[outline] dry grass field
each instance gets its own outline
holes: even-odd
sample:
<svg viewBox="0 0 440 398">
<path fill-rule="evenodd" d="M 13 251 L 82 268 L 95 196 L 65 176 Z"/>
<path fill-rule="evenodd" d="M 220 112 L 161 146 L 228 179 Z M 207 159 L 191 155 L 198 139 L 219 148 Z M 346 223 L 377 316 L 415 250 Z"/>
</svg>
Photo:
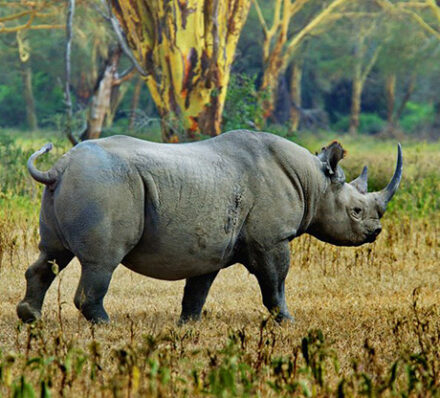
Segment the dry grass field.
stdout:
<svg viewBox="0 0 440 398">
<path fill-rule="evenodd" d="M 24 270 L 37 255 L 37 220 L 39 192 L 27 179 L 22 188 L 4 190 L 0 198 L 0 396 L 28 397 L 35 396 L 121 396 L 292 396 L 440 396 L 440 170 L 440 148 L 408 144 L 404 146 L 405 168 L 402 186 L 383 222 L 383 231 L 376 243 L 358 248 L 337 248 L 305 235 L 292 242 L 291 267 L 286 286 L 287 302 L 296 322 L 278 326 L 269 316 L 262 304 L 256 279 L 238 264 L 220 272 L 210 292 L 201 322 L 177 327 L 184 282 L 159 281 L 140 276 L 120 266 L 115 273 L 104 304 L 112 320 L 108 326 L 90 326 L 79 314 L 72 302 L 79 276 L 79 265 L 75 259 L 57 278 L 46 296 L 42 321 L 32 326 L 19 323 L 14 308 L 25 292 Z M 364 162 L 370 166 L 373 189 L 383 185 L 392 173 L 395 151 L 389 144 L 347 144 L 350 156 L 344 163 L 348 176 L 353 176 Z"/>
</svg>

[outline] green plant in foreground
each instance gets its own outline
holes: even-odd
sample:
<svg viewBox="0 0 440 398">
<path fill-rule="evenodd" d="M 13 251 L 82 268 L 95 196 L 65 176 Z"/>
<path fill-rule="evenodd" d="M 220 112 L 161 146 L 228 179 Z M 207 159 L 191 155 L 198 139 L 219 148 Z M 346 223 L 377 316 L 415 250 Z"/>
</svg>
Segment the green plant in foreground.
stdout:
<svg viewBox="0 0 440 398">
<path fill-rule="evenodd" d="M 278 327 L 270 320 L 263 321 L 258 336 L 250 336 L 245 328 L 231 331 L 228 337 L 220 346 L 187 354 L 195 358 L 189 362 L 176 349 L 180 343 L 192 338 L 192 332 L 167 331 L 145 336 L 140 343 L 131 342 L 108 353 L 104 353 L 92 327 L 87 350 L 83 350 L 77 341 L 65 338 L 55 331 L 48 331 L 42 323 L 27 327 L 27 347 L 24 353 L 0 354 L 0 393 L 6 396 L 27 397 L 71 396 L 79 391 L 84 395 L 99 395 L 99 391 L 106 396 L 188 396 L 204 395 L 226 397 L 264 395 L 271 392 L 279 396 L 293 395 L 310 397 L 331 396 L 345 397 L 358 396 L 438 396 L 440 392 L 440 358 L 438 350 L 440 343 L 440 327 L 437 307 L 424 308 L 419 306 L 419 290 L 415 289 L 411 311 L 408 316 L 395 321 L 392 327 L 398 354 L 387 368 L 379 364 L 378 354 L 373 344 L 366 339 L 358 357 L 352 359 L 351 366 L 343 372 L 340 367 L 337 352 L 321 330 L 311 330 L 293 347 L 291 355 L 277 356 L 273 348 L 281 336 Z M 417 346 L 408 347 L 403 338 L 409 334 L 417 341 Z M 173 340 L 177 342 L 175 346 L 169 344 Z"/>
</svg>

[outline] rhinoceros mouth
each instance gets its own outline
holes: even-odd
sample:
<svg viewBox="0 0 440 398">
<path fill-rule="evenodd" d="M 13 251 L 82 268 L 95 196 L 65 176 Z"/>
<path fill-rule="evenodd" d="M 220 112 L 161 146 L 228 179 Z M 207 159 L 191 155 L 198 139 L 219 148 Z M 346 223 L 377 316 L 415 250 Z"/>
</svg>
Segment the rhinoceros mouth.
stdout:
<svg viewBox="0 0 440 398">
<path fill-rule="evenodd" d="M 366 243 L 371 243 L 375 242 L 376 239 L 378 235 L 373 234 L 369 234 L 371 235 L 368 235 L 366 239 Z"/>
</svg>

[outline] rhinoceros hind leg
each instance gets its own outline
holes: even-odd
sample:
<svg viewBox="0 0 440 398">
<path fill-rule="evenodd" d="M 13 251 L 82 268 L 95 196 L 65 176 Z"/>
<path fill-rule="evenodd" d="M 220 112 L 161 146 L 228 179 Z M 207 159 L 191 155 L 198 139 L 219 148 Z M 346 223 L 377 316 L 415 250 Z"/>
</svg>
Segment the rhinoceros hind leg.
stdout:
<svg viewBox="0 0 440 398">
<path fill-rule="evenodd" d="M 74 301 L 75 305 L 81 312 L 87 320 L 93 323 L 105 323 L 109 322 L 109 318 L 103 306 L 103 299 L 108 290 L 109 285 L 114 271 L 118 264 L 110 266 L 106 266 L 81 262 L 82 268 L 80 281 L 75 296 Z"/>
<path fill-rule="evenodd" d="M 211 273 L 186 279 L 186 281 L 182 303 L 182 310 L 178 325 L 181 325 L 189 321 L 195 320 L 199 320 L 201 315 L 202 309 L 211 286 L 219 271 L 216 271 Z"/>
<path fill-rule="evenodd" d="M 58 273 L 66 267 L 73 257 L 73 254 L 68 251 L 64 251 L 55 255 L 49 255 L 42 251 L 38 260 L 29 267 L 25 274 L 27 284 L 25 298 L 17 305 L 17 316 L 23 321 L 29 323 L 33 322 L 41 317 L 41 310 L 45 295 L 56 275 L 53 266 L 55 262 L 58 267 Z"/>
<path fill-rule="evenodd" d="M 249 261 L 250 266 L 245 264 L 251 273 L 255 274 L 258 281 L 262 295 L 263 303 L 266 307 L 275 317 L 276 321 L 281 322 L 287 320 L 294 321 L 288 310 L 285 298 L 285 279 L 287 275 L 290 263 L 290 254 L 288 242 L 283 242 L 268 250 L 254 249 L 251 250 Z"/>
</svg>

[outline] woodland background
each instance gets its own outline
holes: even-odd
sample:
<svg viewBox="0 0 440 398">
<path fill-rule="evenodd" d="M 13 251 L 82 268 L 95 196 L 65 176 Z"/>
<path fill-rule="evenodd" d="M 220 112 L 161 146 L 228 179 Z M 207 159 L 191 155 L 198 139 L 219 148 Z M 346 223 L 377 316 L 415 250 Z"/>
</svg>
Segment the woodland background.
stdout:
<svg viewBox="0 0 440 398">
<path fill-rule="evenodd" d="M 315 0 L 243 0 L 207 1 L 204 8 L 190 1 L 164 2 L 162 6 L 138 7 L 134 1 L 110 1 L 125 33 L 126 40 L 145 75 L 128 69 L 132 62 L 118 49 L 105 1 L 77 1 L 73 27 L 71 73 L 74 131 L 85 138 L 118 133 L 138 134 L 146 138 L 169 141 L 193 140 L 236 128 L 264 129 L 288 136 L 297 131 L 327 130 L 393 137 L 418 137 L 437 139 L 440 135 L 440 96 L 438 88 L 440 77 L 440 2 L 432 0 L 417 1 Z M 46 129 L 63 131 L 65 120 L 65 29 L 67 1 L 1 1 L 0 13 L 0 127 L 25 130 Z M 107 85 L 106 94 L 97 94 L 105 73 L 111 73 L 112 79 Z M 125 24 L 124 20 L 134 19 L 138 16 L 138 25 Z M 199 21 L 208 21 L 202 28 Z M 149 32 L 142 37 L 138 31 Z M 173 25 L 173 18 L 181 23 Z"/>
</svg>

